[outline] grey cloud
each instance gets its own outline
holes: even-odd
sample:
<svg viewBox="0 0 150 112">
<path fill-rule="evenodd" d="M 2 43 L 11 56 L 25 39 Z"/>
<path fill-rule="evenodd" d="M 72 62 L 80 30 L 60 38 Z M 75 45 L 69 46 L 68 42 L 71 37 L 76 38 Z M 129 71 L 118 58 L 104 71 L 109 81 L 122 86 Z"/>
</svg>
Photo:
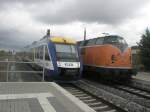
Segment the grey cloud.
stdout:
<svg viewBox="0 0 150 112">
<path fill-rule="evenodd" d="M 26 45 L 27 45 L 28 42 L 25 37 L 28 36 L 23 34 L 23 33 L 16 29 L 0 29 L 0 48 L 16 49 L 21 49 Z"/>
<path fill-rule="evenodd" d="M 0 6 L 3 7 L 3 3 L 5 7 L 6 5 L 8 9 L 12 4 L 20 3 L 23 4 L 24 8 L 29 12 L 34 19 L 40 22 L 51 24 L 63 24 L 72 22 L 77 21 L 85 22 L 89 23 L 98 22 L 96 23 L 113 24 L 118 24 L 129 18 L 133 17 L 137 10 L 149 1 L 150 0 L 1 0 L 0 2 Z M 0 8 L 1 10 L 5 8 L 1 8 Z"/>
<path fill-rule="evenodd" d="M 132 17 L 140 7 L 147 3 L 150 0 L 76 0 L 73 2 L 64 1 L 66 2 L 64 6 L 56 7 L 55 8 L 56 10 L 51 9 L 50 7 L 38 7 L 37 9 L 36 11 L 38 11 L 38 8 L 39 8 L 39 13 L 35 13 L 33 12 L 34 17 L 39 21 L 46 23 L 53 24 L 62 24 L 77 21 L 86 22 L 90 23 L 91 22 L 95 22 L 109 24 L 117 24 L 122 22 L 128 18 Z M 40 12 L 41 9 L 44 12 Z"/>
<path fill-rule="evenodd" d="M 5 10 L 5 8 L 9 8 L 9 10 L 12 6 L 13 8 L 13 5 L 20 4 L 26 5 L 24 6 L 27 7 L 30 5 L 36 5 L 47 2 L 53 2 L 56 0 L 0 0 L 0 11 Z"/>
<path fill-rule="evenodd" d="M 90 23 L 97 22 L 97 23 L 112 24 L 118 24 L 122 22 L 128 18 L 131 18 L 137 10 L 149 1 L 150 0 L 0 0 L 0 11 L 7 12 L 3 7 L 7 7 L 7 10 L 13 10 L 11 9 L 15 8 L 15 4 L 21 3 L 22 11 L 23 9 L 27 12 L 34 18 L 33 22 L 37 23 L 40 22 L 48 24 L 63 24 L 71 22 L 78 21 Z M 12 23 L 8 22 L 8 24 L 12 24 L 11 27 L 15 27 L 17 28 L 9 29 L 6 21 L 6 25 L 1 25 L 0 23 L 0 48 L 10 48 L 19 49 L 33 42 L 33 37 L 39 37 L 39 36 L 36 31 L 34 32 L 33 32 L 31 27 L 31 32 L 29 31 L 24 31 L 23 27 L 21 31 L 20 30 L 20 26 L 16 26 L 15 23 Z M 9 15 L 9 11 L 8 11 L 8 15 Z M 18 16 L 19 19 L 19 15 L 15 15 Z M 24 25 L 24 27 L 28 27 L 26 26 Z M 7 14 L 6 17 L 7 19 Z M 29 21 L 24 21 L 27 22 Z"/>
<path fill-rule="evenodd" d="M 1 5 L 2 4 L 11 3 L 37 3 L 42 2 L 55 1 L 53 0 L 0 0 Z"/>
</svg>

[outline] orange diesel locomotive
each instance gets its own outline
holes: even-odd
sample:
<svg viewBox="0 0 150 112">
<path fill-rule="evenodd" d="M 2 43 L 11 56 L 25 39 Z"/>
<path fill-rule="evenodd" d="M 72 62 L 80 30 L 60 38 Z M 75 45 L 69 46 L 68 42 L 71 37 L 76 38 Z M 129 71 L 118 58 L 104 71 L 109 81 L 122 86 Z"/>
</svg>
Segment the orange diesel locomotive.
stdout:
<svg viewBox="0 0 150 112">
<path fill-rule="evenodd" d="M 136 74 L 133 69 L 132 64 L 131 49 L 123 38 L 124 37 L 122 37 L 115 35 L 109 35 L 111 36 L 100 37 L 79 42 L 79 45 L 81 49 L 81 54 L 83 62 L 84 68 L 84 72 L 88 71 L 88 72 L 92 71 L 93 72 L 97 72 L 99 77 L 100 76 L 110 78 L 120 79 L 131 78 L 131 76 Z M 93 74 L 92 74 L 90 75 L 95 75 Z"/>
</svg>

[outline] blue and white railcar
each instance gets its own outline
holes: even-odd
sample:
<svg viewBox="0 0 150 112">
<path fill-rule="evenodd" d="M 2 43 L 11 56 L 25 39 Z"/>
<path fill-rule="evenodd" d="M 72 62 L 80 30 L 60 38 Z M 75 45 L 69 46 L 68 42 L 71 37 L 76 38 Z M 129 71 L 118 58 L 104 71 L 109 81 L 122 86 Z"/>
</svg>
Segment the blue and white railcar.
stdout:
<svg viewBox="0 0 150 112">
<path fill-rule="evenodd" d="M 51 79 L 55 80 L 66 81 L 74 81 L 80 79 L 82 70 L 82 65 L 78 48 L 76 41 L 73 40 L 68 38 L 51 36 L 48 35 L 39 41 L 34 42 L 31 46 L 29 46 L 30 49 L 30 53 L 28 53 L 28 57 L 32 58 L 33 61 L 37 63 L 38 66 L 43 67 L 45 68 L 46 72 L 45 76 L 46 76 Z"/>
</svg>

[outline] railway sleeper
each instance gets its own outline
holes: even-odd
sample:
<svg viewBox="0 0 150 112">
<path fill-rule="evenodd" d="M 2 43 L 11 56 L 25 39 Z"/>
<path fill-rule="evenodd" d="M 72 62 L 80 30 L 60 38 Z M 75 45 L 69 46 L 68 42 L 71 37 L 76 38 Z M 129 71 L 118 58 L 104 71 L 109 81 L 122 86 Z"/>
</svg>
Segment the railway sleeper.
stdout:
<svg viewBox="0 0 150 112">
<path fill-rule="evenodd" d="M 92 107 L 93 109 L 97 111 L 102 110 L 108 108 L 108 106 L 106 105 L 104 106 L 98 106 Z"/>
<path fill-rule="evenodd" d="M 90 106 L 94 106 L 102 104 L 102 102 L 96 102 L 94 103 L 89 103 L 88 105 Z"/>
</svg>

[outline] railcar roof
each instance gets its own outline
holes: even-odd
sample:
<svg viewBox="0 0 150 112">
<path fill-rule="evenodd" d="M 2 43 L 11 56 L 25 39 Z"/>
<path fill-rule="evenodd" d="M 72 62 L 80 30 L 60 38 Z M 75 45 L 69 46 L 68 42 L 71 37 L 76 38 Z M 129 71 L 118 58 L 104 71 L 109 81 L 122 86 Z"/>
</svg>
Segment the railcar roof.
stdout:
<svg viewBox="0 0 150 112">
<path fill-rule="evenodd" d="M 63 43 L 74 44 L 78 43 L 73 39 L 71 38 L 61 37 L 52 37 L 49 39 L 53 42 L 58 43 Z"/>
</svg>

